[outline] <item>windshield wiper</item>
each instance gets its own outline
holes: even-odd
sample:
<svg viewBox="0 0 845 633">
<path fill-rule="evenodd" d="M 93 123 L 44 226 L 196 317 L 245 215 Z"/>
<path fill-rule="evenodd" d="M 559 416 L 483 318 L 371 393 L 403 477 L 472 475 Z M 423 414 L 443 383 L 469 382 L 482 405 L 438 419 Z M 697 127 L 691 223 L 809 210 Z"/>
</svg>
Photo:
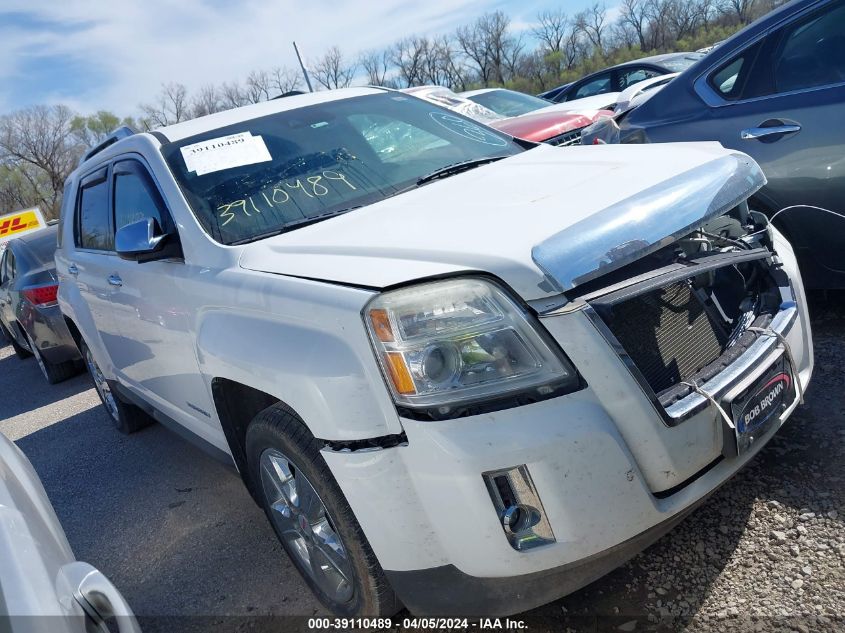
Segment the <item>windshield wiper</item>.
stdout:
<svg viewBox="0 0 845 633">
<path fill-rule="evenodd" d="M 474 168 L 479 166 L 497 161 L 508 157 L 506 156 L 494 156 L 469 160 L 448 165 L 432 172 L 420 178 L 416 181 L 416 185 L 420 186 L 434 180 L 454 175 Z"/>
</svg>

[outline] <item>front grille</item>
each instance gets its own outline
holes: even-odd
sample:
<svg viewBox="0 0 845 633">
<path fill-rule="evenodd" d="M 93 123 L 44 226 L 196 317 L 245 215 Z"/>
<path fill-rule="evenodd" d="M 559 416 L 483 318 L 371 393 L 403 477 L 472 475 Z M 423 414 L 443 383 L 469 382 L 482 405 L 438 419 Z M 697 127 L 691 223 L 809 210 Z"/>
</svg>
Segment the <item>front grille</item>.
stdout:
<svg viewBox="0 0 845 633">
<path fill-rule="evenodd" d="M 704 305 L 687 282 L 680 282 L 635 297 L 614 306 L 606 319 L 607 325 L 657 395 L 661 392 L 685 380 L 718 358 L 724 350 L 727 343 L 727 335 L 710 317 Z"/>
<path fill-rule="evenodd" d="M 557 146 L 567 146 L 576 145 L 580 143 L 581 136 L 583 128 L 579 128 L 551 138 L 546 140 L 545 143 Z"/>
</svg>

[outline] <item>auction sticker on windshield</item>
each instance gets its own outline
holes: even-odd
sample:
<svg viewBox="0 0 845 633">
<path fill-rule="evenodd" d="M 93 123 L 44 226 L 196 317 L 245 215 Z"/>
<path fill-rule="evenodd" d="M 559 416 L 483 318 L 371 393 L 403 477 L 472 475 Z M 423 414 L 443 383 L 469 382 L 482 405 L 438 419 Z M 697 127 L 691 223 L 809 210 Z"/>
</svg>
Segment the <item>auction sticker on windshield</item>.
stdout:
<svg viewBox="0 0 845 633">
<path fill-rule="evenodd" d="M 244 132 L 227 136 L 207 140 L 182 147 L 181 151 L 187 170 L 195 172 L 198 176 L 224 170 L 273 160 L 261 136 L 252 136 L 251 132 Z"/>
</svg>

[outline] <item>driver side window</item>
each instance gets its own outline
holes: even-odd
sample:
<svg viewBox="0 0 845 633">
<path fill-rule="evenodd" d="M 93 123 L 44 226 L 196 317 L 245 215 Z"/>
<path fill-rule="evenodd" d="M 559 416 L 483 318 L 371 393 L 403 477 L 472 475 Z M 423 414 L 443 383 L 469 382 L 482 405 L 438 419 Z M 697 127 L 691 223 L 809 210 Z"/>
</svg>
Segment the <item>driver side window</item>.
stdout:
<svg viewBox="0 0 845 633">
<path fill-rule="evenodd" d="M 126 225 L 151 217 L 155 219 L 161 229 L 166 231 L 171 225 L 169 214 L 159 193 L 147 171 L 141 164 L 134 160 L 116 162 L 114 169 L 114 182 L 113 186 L 114 196 L 115 229 L 119 230 Z"/>
</svg>

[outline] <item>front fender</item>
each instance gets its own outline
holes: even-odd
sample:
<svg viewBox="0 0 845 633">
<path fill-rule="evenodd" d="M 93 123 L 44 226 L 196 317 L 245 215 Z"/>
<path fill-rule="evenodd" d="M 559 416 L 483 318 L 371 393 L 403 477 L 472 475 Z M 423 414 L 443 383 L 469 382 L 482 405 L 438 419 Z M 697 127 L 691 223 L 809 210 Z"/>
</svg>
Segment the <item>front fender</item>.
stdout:
<svg viewBox="0 0 845 633">
<path fill-rule="evenodd" d="M 254 297 L 255 301 L 246 300 L 237 308 L 208 308 L 200 314 L 197 326 L 197 355 L 201 369 L 209 383 L 216 378 L 224 378 L 260 390 L 284 402 L 301 417 L 315 437 L 328 440 L 351 440 L 372 438 L 402 432 L 399 419 L 376 362 L 360 316 L 361 310 L 372 293 L 362 290 L 276 276 L 248 273 L 239 290 L 241 298 Z"/>
</svg>

